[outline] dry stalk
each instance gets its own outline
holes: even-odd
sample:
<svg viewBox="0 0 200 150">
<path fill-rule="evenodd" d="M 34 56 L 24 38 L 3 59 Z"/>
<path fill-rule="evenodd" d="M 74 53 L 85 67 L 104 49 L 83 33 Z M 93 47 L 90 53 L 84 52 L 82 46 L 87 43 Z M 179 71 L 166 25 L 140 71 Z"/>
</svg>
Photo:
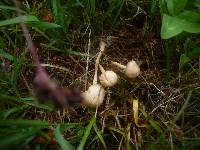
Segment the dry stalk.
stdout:
<svg viewBox="0 0 200 150">
<path fill-rule="evenodd" d="M 97 84 L 97 74 L 99 65 L 100 59 L 102 55 L 105 50 L 106 44 L 105 42 L 101 41 L 100 44 L 100 50 L 97 57 L 95 65 L 95 72 L 93 82 L 93 84 Z"/>
</svg>

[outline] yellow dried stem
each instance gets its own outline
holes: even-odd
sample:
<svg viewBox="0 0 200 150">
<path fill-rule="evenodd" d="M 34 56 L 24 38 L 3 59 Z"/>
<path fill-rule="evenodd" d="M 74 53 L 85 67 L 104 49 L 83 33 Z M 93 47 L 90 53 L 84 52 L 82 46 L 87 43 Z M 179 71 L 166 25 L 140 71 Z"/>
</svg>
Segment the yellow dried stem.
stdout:
<svg viewBox="0 0 200 150">
<path fill-rule="evenodd" d="M 147 127 L 147 125 L 146 124 L 140 125 L 138 123 L 138 114 L 139 104 L 137 99 L 133 99 L 133 115 L 134 119 L 133 117 L 135 123 L 137 127 Z"/>
</svg>

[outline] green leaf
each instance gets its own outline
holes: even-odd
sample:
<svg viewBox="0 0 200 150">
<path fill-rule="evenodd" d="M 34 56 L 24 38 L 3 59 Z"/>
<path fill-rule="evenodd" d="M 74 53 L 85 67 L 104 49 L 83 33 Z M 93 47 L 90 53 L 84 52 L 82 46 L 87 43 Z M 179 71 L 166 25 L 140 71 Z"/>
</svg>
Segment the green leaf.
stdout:
<svg viewBox="0 0 200 150">
<path fill-rule="evenodd" d="M 198 13 L 191 11 L 186 11 L 182 12 L 182 13 L 178 15 L 178 18 L 187 20 L 188 22 L 199 23 L 200 23 L 200 13 Z"/>
<path fill-rule="evenodd" d="M 44 109 L 48 109 L 46 110 L 52 111 L 52 107 L 42 104 L 39 104 L 34 102 L 34 98 L 32 97 L 20 98 L 8 95 L 6 95 L 2 93 L 0 93 L 0 101 L 7 102 L 11 101 L 16 102 L 21 102 L 31 106 L 33 106 L 37 108 Z"/>
<path fill-rule="evenodd" d="M 187 107 L 190 100 L 191 100 L 192 92 L 194 91 L 189 91 L 187 98 L 184 103 L 182 107 L 176 115 L 173 120 L 173 121 L 175 124 L 177 120 L 178 121 L 179 120 L 181 116 L 184 112 Z"/>
<path fill-rule="evenodd" d="M 45 22 L 33 22 L 28 24 L 31 26 L 36 27 L 40 29 L 49 29 L 60 28 L 61 26 L 57 24 L 53 23 Z"/>
<path fill-rule="evenodd" d="M 151 17 L 154 16 L 158 9 L 158 7 L 157 0 L 152 0 L 150 4 L 150 11 Z"/>
<path fill-rule="evenodd" d="M 16 11 L 16 8 L 14 7 L 4 5 L 0 5 L 0 10 L 11 10 Z M 21 12 L 25 13 L 26 12 L 21 10 Z"/>
<path fill-rule="evenodd" d="M 149 117 L 148 116 L 148 115 L 145 111 L 144 109 L 140 108 L 139 109 L 140 111 L 145 118 Z"/>
<path fill-rule="evenodd" d="M 78 150 L 82 150 L 85 144 L 90 133 L 92 127 L 96 121 L 96 118 L 94 117 L 89 121 L 91 122 L 87 125 L 86 130 L 83 137 L 82 138 L 82 139 L 77 149 Z"/>
<path fill-rule="evenodd" d="M 173 0 L 165 0 L 165 1 L 167 5 L 167 7 L 169 14 L 174 15 L 174 7 Z"/>
<path fill-rule="evenodd" d="M 179 69 L 180 69 L 187 64 L 190 60 L 191 59 L 187 56 L 185 55 L 187 54 L 182 54 L 180 57 L 179 65 Z"/>
<path fill-rule="evenodd" d="M 174 2 L 174 11 L 175 15 L 179 14 L 182 10 L 183 11 L 186 6 L 188 0 L 173 0 Z"/>
<path fill-rule="evenodd" d="M 6 148 L 10 147 L 13 147 L 14 144 L 17 143 L 19 144 L 15 144 L 19 146 L 20 142 L 21 142 L 32 136 L 33 139 L 35 132 L 31 132 L 30 130 L 25 132 L 20 132 L 16 134 L 14 134 L 10 136 L 6 136 L 3 138 L 1 138 L 0 143 L 0 148 L 3 148 L 8 147 Z"/>
<path fill-rule="evenodd" d="M 188 54 L 188 55 L 190 59 L 194 59 L 199 58 L 200 54 L 200 48 L 193 48 Z"/>
<path fill-rule="evenodd" d="M 99 131 L 97 126 L 96 123 L 96 121 L 93 125 L 94 129 L 96 133 L 104 148 L 105 149 L 107 150 L 108 149 L 103 138 L 101 131 Z"/>
<path fill-rule="evenodd" d="M 55 51 L 60 52 L 64 52 L 64 50 L 67 54 L 71 55 L 74 55 L 82 57 L 90 57 L 88 54 L 75 51 L 74 51 L 71 49 L 66 49 L 62 50 L 53 46 L 49 45 L 42 43 L 44 44 L 40 44 L 43 46 L 47 48 L 49 48 Z"/>
<path fill-rule="evenodd" d="M 186 6 L 187 2 L 187 0 L 165 0 L 165 1 L 167 5 L 167 7 L 169 14 L 173 15 L 177 15 L 182 11 L 183 11 Z"/>
<path fill-rule="evenodd" d="M 32 120 L 18 119 L 8 119 L 4 120 L 0 120 L 0 126 L 15 126 L 13 125 L 24 127 L 29 127 L 27 126 L 36 127 L 48 127 L 49 125 L 49 123 L 45 121 L 36 120 Z"/>
<path fill-rule="evenodd" d="M 152 127 L 158 132 L 161 133 L 162 131 L 158 122 L 152 119 L 150 119 L 149 122 Z"/>
<path fill-rule="evenodd" d="M 96 11 L 96 0 L 91 0 L 89 1 L 90 3 L 90 11 L 91 15 L 94 15 Z"/>
<path fill-rule="evenodd" d="M 185 21 L 182 26 L 183 30 L 190 33 L 200 33 L 200 23 L 195 23 L 187 22 Z"/>
<path fill-rule="evenodd" d="M 182 20 L 176 17 L 172 17 L 166 14 L 164 14 L 163 17 L 162 21 L 161 34 L 161 38 L 164 39 L 168 39 L 181 33 L 183 30 L 182 28 L 183 22 Z"/>
<path fill-rule="evenodd" d="M 191 33 L 200 33 L 200 23 L 196 23 L 187 21 L 186 19 L 182 19 L 177 16 L 178 17 L 174 17 L 164 14 L 163 17 L 162 25 L 161 30 L 161 38 L 164 39 L 168 39 L 173 37 L 183 32 L 184 31 Z"/>
<path fill-rule="evenodd" d="M 8 117 L 10 115 L 16 112 L 21 111 L 25 109 L 27 109 L 31 107 L 24 105 L 26 106 L 22 106 L 14 107 L 5 111 L 1 112 L 0 114 L 4 119 Z"/>
<path fill-rule="evenodd" d="M 65 139 L 61 133 L 60 130 L 60 126 L 59 124 L 56 128 L 55 130 L 54 128 L 54 132 L 55 138 L 60 145 L 63 150 L 74 150 L 74 147 L 70 144 L 71 143 L 66 140 Z"/>
<path fill-rule="evenodd" d="M 68 30 L 67 29 L 67 27 L 65 23 L 65 17 L 63 9 L 61 6 L 61 4 L 60 0 L 52 0 L 53 9 L 53 13 L 55 18 L 55 22 L 63 27 L 64 31 Z"/>
<path fill-rule="evenodd" d="M 0 26 L 10 25 L 20 23 L 22 21 L 26 22 L 24 23 L 31 22 L 39 22 L 38 18 L 34 16 L 20 16 L 22 17 L 17 17 L 5 20 L 1 21 L 0 22 Z"/>
<path fill-rule="evenodd" d="M 12 61 L 15 59 L 17 58 L 8 53 L 2 50 L 0 50 L 0 57 L 2 57 Z"/>
</svg>

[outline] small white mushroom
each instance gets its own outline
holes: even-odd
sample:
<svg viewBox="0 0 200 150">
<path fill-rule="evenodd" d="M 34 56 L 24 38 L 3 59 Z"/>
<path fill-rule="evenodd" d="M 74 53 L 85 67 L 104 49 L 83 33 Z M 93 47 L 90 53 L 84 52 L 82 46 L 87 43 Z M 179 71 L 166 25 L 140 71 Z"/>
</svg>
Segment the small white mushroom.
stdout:
<svg viewBox="0 0 200 150">
<path fill-rule="evenodd" d="M 118 77 L 116 73 L 113 71 L 109 70 L 105 71 L 103 67 L 100 65 L 99 66 L 102 73 L 99 77 L 100 83 L 105 87 L 110 87 L 114 86 L 117 82 L 118 81 Z"/>
<path fill-rule="evenodd" d="M 140 68 L 135 61 L 131 60 L 133 61 L 127 62 L 129 63 L 125 66 L 121 64 L 116 62 L 112 62 L 113 65 L 123 70 L 123 71 L 127 77 L 132 79 L 133 78 L 137 77 L 140 73 Z"/>
<path fill-rule="evenodd" d="M 99 62 L 103 52 L 104 52 L 106 45 L 106 43 L 102 41 L 101 43 L 100 41 L 100 51 L 97 57 L 95 65 L 95 72 L 94 76 L 93 83 L 88 89 L 88 90 L 83 93 L 82 92 L 83 102 L 84 104 L 89 107 L 96 107 L 100 106 L 103 102 L 105 95 L 105 91 L 103 87 L 99 84 L 97 82 L 97 75 Z"/>
<path fill-rule="evenodd" d="M 91 107 L 95 107 L 100 106 L 103 102 L 105 95 L 105 91 L 103 87 L 99 84 L 93 84 L 95 85 L 91 85 L 88 89 L 87 91 L 86 91 L 82 94 L 83 98 L 83 103 L 87 106 Z"/>
</svg>

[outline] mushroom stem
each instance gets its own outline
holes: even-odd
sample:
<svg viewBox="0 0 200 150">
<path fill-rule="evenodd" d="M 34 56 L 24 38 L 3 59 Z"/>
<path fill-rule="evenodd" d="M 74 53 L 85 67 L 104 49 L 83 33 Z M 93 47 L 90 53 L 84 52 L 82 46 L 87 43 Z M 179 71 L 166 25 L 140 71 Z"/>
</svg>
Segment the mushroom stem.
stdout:
<svg viewBox="0 0 200 150">
<path fill-rule="evenodd" d="M 113 63 L 111 64 L 121 69 L 125 69 L 126 67 L 126 66 L 121 64 L 117 62 L 112 62 L 114 61 L 110 62 Z"/>
<path fill-rule="evenodd" d="M 98 68 L 100 60 L 100 59 L 102 55 L 105 50 L 106 44 L 105 42 L 101 41 L 100 44 L 100 50 L 97 57 L 95 65 L 95 73 L 93 81 L 93 84 L 97 84 L 97 76 Z"/>
<path fill-rule="evenodd" d="M 102 74 L 106 74 L 104 73 L 106 72 L 103 67 L 99 64 L 99 67 Z"/>
</svg>

